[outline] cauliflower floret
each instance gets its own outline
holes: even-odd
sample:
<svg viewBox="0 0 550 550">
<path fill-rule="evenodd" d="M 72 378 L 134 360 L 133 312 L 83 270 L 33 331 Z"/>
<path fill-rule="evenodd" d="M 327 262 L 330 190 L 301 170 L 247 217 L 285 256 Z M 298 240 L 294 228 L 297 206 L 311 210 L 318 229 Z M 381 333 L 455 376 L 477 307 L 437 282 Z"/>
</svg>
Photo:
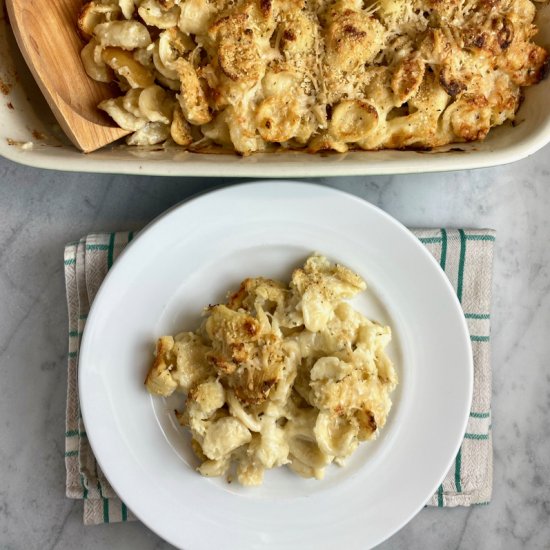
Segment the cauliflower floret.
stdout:
<svg viewBox="0 0 550 550">
<path fill-rule="evenodd" d="M 242 308 L 251 313 L 257 312 L 259 307 L 271 313 L 284 306 L 285 299 L 288 292 L 285 287 L 281 282 L 266 278 L 260 277 L 255 278 L 248 278 L 243 281 L 237 291 L 229 295 L 227 305 L 230 309 L 237 310 Z"/>
<path fill-rule="evenodd" d="M 265 469 L 262 465 L 256 462 L 247 454 L 244 455 L 238 463 L 237 470 L 237 476 L 239 483 L 245 486 L 257 486 L 262 484 L 264 475 Z"/>
<path fill-rule="evenodd" d="M 205 382 L 201 383 L 190 391 L 188 395 L 188 399 L 195 402 L 200 408 L 202 412 L 206 417 L 210 417 L 215 411 L 223 407 L 225 400 L 225 391 L 220 382 L 216 379 L 211 378 Z"/>
<path fill-rule="evenodd" d="M 155 355 L 155 360 L 144 382 L 151 393 L 164 396 L 169 396 L 176 390 L 187 392 L 195 385 L 209 376 L 213 372 L 206 358 L 207 348 L 198 336 L 193 333 L 180 333 L 175 339 L 171 336 L 164 336 L 158 339 Z"/>
<path fill-rule="evenodd" d="M 354 368 L 349 375 L 340 380 L 326 379 L 311 381 L 309 398 L 312 405 L 322 411 L 327 410 L 333 414 L 351 417 L 357 411 L 365 409 L 372 412 L 376 425 L 382 427 L 385 423 L 391 404 L 386 384 L 380 381 L 379 377 L 364 376 L 360 369 Z"/>
<path fill-rule="evenodd" d="M 155 360 L 145 380 L 145 384 L 149 392 L 157 395 L 168 396 L 172 394 L 178 386 L 178 384 L 171 375 L 171 371 L 175 368 L 177 356 L 174 352 L 174 338 L 170 336 L 165 336 L 158 339 L 155 354 Z"/>
<path fill-rule="evenodd" d="M 223 305 L 217 305 L 211 308 L 209 316 L 205 326 L 208 336 L 214 341 L 218 341 L 222 343 L 227 347 L 233 344 L 239 344 L 245 342 L 253 342 L 257 340 L 259 336 L 260 329 L 258 321 L 253 317 L 242 311 L 234 311 Z"/>
<path fill-rule="evenodd" d="M 208 348 L 202 341 L 200 337 L 192 333 L 182 333 L 177 335 L 174 346 L 174 350 L 176 354 L 176 369 L 172 371 L 172 375 L 178 385 L 180 391 L 187 392 L 195 385 L 214 373 L 207 360 L 206 355 Z"/>
<path fill-rule="evenodd" d="M 208 354 L 208 359 L 226 385 L 233 390 L 237 398 L 244 403 L 260 403 L 266 399 L 271 389 L 279 380 L 285 359 L 280 334 L 273 333 L 268 322 L 262 324 L 253 316 L 242 309 L 235 311 L 224 305 L 216 305 L 210 309 L 210 315 L 205 324 L 205 330 L 212 342 L 212 349 Z"/>
<path fill-rule="evenodd" d="M 343 299 L 350 298 L 357 293 L 366 289 L 366 285 L 359 275 L 347 268 L 337 264 L 331 264 L 324 256 L 312 255 L 306 262 L 303 268 L 295 270 L 292 276 L 291 288 L 295 288 L 301 296 L 301 306 L 305 327 L 312 332 L 317 332 L 323 329 L 333 314 L 335 304 Z"/>
<path fill-rule="evenodd" d="M 323 357 L 317 360 L 310 372 L 310 377 L 312 381 L 327 379 L 339 381 L 350 374 L 352 370 L 352 366 L 351 365 L 340 360 L 336 357 Z"/>
<path fill-rule="evenodd" d="M 252 436 L 250 431 L 238 420 L 230 416 L 219 419 L 209 426 L 206 432 L 202 446 L 202 450 L 207 457 L 212 460 L 217 460 L 221 459 L 242 445 L 250 442 Z"/>
</svg>

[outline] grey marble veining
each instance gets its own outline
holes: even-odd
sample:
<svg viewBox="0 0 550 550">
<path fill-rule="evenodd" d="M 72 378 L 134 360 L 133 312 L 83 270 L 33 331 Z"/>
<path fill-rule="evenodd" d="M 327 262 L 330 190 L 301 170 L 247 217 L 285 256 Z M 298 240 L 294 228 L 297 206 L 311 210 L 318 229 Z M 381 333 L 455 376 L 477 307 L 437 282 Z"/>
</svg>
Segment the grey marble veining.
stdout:
<svg viewBox="0 0 550 550">
<path fill-rule="evenodd" d="M 0 396 L 0 548 L 57 550 L 117 548 L 148 550 L 170 547 L 140 523 L 83 527 L 81 503 L 64 498 L 64 423 L 67 328 L 62 267 L 63 244 L 90 232 L 140 228 L 164 210 L 192 194 L 230 181 L 76 174 L 29 169 L 0 158 Z M 490 227 L 497 229 L 492 327 L 494 388 L 493 393 L 493 419 L 495 458 L 494 499 L 490 505 L 463 509 L 423 509 L 407 526 L 380 547 L 386 549 L 550 549 L 550 310 L 550 146 L 528 159 L 509 166 L 475 171 L 410 176 L 320 179 L 322 183 L 352 192 L 373 202 L 409 226 Z"/>
</svg>

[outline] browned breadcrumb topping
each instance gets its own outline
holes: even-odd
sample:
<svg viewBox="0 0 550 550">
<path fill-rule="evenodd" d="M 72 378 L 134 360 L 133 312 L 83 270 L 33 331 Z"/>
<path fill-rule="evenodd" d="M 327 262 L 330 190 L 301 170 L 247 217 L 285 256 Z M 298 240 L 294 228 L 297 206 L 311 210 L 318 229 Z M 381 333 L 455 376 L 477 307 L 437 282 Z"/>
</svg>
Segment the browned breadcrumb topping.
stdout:
<svg viewBox="0 0 550 550">
<path fill-rule="evenodd" d="M 168 141 L 193 151 L 219 146 L 243 154 L 280 149 L 304 150 L 308 152 L 415 148 L 420 150 L 453 143 L 484 139 L 491 128 L 513 119 L 520 104 L 522 87 L 534 85 L 549 74 L 549 53 L 534 41 L 536 5 L 529 0 L 248 0 L 145 0 L 131 13 L 126 15 L 115 0 L 93 0 L 83 6 L 78 23 L 80 35 L 89 43 L 82 56 L 88 73 L 94 78 L 117 81 L 126 95 L 119 100 L 109 100 L 101 105 L 122 127 L 135 132 L 128 143 L 151 145 Z M 127 24 L 124 44 L 105 29 L 114 22 Z M 156 106 L 151 107 L 151 87 L 155 87 Z"/>
</svg>

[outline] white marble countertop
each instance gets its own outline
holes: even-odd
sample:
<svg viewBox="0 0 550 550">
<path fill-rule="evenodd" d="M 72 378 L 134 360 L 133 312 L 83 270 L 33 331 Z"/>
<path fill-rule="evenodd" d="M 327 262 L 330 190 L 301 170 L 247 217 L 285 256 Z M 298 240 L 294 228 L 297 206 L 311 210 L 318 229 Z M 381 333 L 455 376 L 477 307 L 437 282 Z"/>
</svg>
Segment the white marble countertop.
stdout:
<svg viewBox="0 0 550 550">
<path fill-rule="evenodd" d="M 81 502 L 65 499 L 64 436 L 67 325 L 62 264 L 63 244 L 90 232 L 137 229 L 169 207 L 197 191 L 223 183 L 217 181 L 61 173 L 31 169 L 0 159 L 0 355 L 1 359 L 0 440 L 0 548 L 13 549 L 74 549 L 131 548 L 135 550 L 170 547 L 140 523 L 83 527 Z M 384 549 L 550 549 L 550 245 L 550 146 L 528 159 L 509 166 L 468 172 L 390 177 L 341 178 L 319 181 L 349 191 L 373 202 L 411 227 L 490 227 L 497 230 L 492 320 L 493 364 L 494 495 L 491 505 L 460 509 L 423 509 L 406 527 L 380 547 Z"/>
</svg>

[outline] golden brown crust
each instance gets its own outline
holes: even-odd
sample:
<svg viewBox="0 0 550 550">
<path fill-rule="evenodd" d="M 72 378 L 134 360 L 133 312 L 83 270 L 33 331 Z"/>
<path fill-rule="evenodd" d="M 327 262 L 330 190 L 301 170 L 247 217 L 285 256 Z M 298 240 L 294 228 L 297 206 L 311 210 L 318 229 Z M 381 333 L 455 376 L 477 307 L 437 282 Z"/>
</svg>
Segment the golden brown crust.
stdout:
<svg viewBox="0 0 550 550">
<path fill-rule="evenodd" d="M 174 345 L 174 339 L 170 336 L 166 336 L 158 339 L 155 354 L 155 359 L 152 366 L 149 371 L 145 380 L 145 384 L 147 388 L 151 393 L 164 396 L 168 396 L 177 388 L 177 384 L 172 378 L 170 373 L 175 366 L 176 359 L 176 355 L 173 351 Z"/>
<path fill-rule="evenodd" d="M 98 11 L 96 3 L 92 1 L 85 3 L 80 10 L 77 21 L 77 28 L 80 35 L 83 40 L 88 41 L 92 39 L 94 29 L 96 25 L 105 21 L 105 17 Z"/>
<path fill-rule="evenodd" d="M 534 42 L 536 5 L 530 0 L 385 0 L 362 2 L 358 0 L 149 0 L 144 3 L 151 18 L 147 28 L 133 20 L 135 36 L 118 43 L 104 25 L 117 24 L 116 29 L 130 29 L 116 0 L 93 0 L 83 6 L 78 21 L 79 33 L 89 41 L 97 24 L 102 27 L 102 39 L 83 56 L 88 74 L 105 82 L 112 76 L 105 66 L 113 68 L 122 88 L 151 85 L 154 77 L 181 106 L 171 121 L 173 141 L 190 150 L 203 152 L 232 147 L 240 154 L 283 149 L 344 152 L 350 149 L 431 148 L 455 142 L 483 139 L 492 127 L 513 119 L 520 103 L 521 87 L 534 85 L 549 74 L 549 53 Z M 181 12 L 177 24 L 165 27 Z M 113 51 L 118 50 L 116 67 L 113 61 Z M 147 32 L 155 44 L 149 48 Z"/>
<path fill-rule="evenodd" d="M 179 146 L 189 146 L 193 141 L 191 130 L 191 126 L 185 118 L 179 105 L 174 108 L 173 118 L 170 129 L 172 138 Z"/>
<path fill-rule="evenodd" d="M 425 69 L 425 63 L 417 54 L 409 54 L 396 64 L 392 77 L 391 84 L 391 88 L 396 97 L 403 103 L 404 103 L 417 93 L 424 77 Z"/>
<path fill-rule="evenodd" d="M 191 124 L 200 125 L 208 123 L 212 118 L 204 90 L 198 75 L 191 63 L 180 57 L 177 61 L 177 69 L 181 82 L 180 94 L 178 98 L 182 111 L 185 117 Z"/>
</svg>

